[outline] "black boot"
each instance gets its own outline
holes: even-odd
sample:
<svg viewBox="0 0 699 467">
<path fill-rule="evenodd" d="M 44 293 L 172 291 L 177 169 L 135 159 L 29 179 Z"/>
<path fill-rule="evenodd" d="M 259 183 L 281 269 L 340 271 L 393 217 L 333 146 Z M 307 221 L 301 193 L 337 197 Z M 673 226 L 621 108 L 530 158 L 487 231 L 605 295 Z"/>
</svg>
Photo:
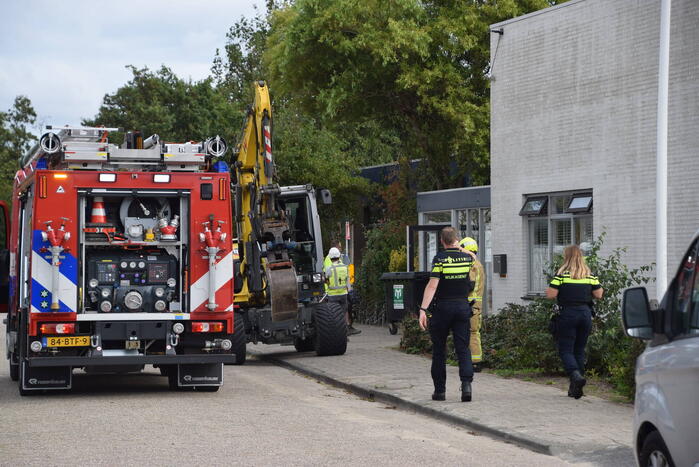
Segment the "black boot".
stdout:
<svg viewBox="0 0 699 467">
<path fill-rule="evenodd" d="M 439 401 L 445 401 L 445 392 L 434 392 L 432 395 L 432 400 Z"/>
<path fill-rule="evenodd" d="M 568 395 L 568 397 L 574 397 L 573 388 L 573 383 L 571 382 L 569 386 Z M 581 397 L 584 396 L 583 390 L 584 389 L 580 388 L 580 393 Z"/>
<path fill-rule="evenodd" d="M 586 384 L 586 380 L 579 371 L 576 370 L 571 373 L 570 378 L 570 383 L 568 396 L 578 399 L 583 396 L 583 388 Z"/>
<path fill-rule="evenodd" d="M 472 392 L 471 383 L 469 382 L 463 382 L 461 388 L 461 401 L 464 402 L 468 402 L 472 400 Z"/>
</svg>

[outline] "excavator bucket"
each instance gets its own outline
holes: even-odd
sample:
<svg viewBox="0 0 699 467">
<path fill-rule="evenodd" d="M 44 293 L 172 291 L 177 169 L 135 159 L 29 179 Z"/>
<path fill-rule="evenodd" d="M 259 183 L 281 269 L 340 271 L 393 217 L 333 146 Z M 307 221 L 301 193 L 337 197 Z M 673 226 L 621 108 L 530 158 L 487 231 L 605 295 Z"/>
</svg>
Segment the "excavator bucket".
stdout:
<svg viewBox="0 0 699 467">
<path fill-rule="evenodd" d="M 276 322 L 297 318 L 299 304 L 298 299 L 298 288 L 296 272 L 293 266 L 281 268 L 267 268 L 266 272 L 267 280 L 267 289 L 270 296 L 272 315 L 272 321 Z"/>
</svg>

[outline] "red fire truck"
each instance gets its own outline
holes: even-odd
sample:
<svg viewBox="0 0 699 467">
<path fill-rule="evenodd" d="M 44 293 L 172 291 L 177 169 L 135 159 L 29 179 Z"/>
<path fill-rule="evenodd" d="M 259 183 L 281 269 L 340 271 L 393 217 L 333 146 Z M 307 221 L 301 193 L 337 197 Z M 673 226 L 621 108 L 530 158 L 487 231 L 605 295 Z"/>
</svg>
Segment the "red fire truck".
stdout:
<svg viewBox="0 0 699 467">
<path fill-rule="evenodd" d="M 191 388 L 215 392 L 222 383 L 222 364 L 235 362 L 233 343 L 245 329 L 234 329 L 232 214 L 229 168 L 224 162 L 213 162 L 227 152 L 225 142 L 217 137 L 201 142 L 169 143 L 160 141 L 157 134 L 145 139 L 137 132 L 127 132 L 121 145 L 110 143 L 108 133 L 123 130 L 114 128 L 48 127 L 39 144 L 25 155 L 14 181 L 8 255 L 0 256 L 6 270 L 0 276 L 9 277 L 7 296 L 7 349 L 12 379 L 18 381 L 20 393 L 71 388 L 73 370 L 104 373 L 138 371 L 147 364 L 156 365 L 169 380 L 171 389 Z"/>
</svg>

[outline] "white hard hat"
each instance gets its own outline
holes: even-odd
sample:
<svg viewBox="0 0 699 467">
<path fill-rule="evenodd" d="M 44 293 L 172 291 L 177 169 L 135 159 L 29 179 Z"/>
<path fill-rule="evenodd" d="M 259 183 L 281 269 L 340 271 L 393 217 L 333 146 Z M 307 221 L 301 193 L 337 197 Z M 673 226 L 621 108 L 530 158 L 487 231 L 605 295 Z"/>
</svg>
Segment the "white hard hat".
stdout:
<svg viewBox="0 0 699 467">
<path fill-rule="evenodd" d="M 340 258 L 341 257 L 341 253 L 339 249 L 335 247 L 334 247 L 330 249 L 329 252 L 328 256 L 332 259 Z"/>
</svg>

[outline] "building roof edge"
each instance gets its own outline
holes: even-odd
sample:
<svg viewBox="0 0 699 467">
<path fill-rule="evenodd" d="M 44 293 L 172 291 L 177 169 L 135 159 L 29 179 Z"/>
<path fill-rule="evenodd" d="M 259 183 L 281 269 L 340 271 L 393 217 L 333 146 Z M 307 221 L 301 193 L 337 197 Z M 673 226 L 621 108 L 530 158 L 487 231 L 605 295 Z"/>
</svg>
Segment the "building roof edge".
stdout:
<svg viewBox="0 0 699 467">
<path fill-rule="evenodd" d="M 545 14 L 558 9 L 563 8 L 587 1 L 588 0 L 569 0 L 567 2 L 549 7 L 544 9 L 538 10 L 524 15 L 513 18 L 490 25 L 490 30 L 492 31 L 501 27 L 507 25 L 536 16 L 543 14 Z"/>
<path fill-rule="evenodd" d="M 473 190 L 490 188 L 492 185 L 482 185 L 480 186 L 462 187 L 449 189 L 418 192 L 417 191 L 417 195 L 426 195 L 436 193 L 441 193 L 458 191 Z"/>
</svg>

